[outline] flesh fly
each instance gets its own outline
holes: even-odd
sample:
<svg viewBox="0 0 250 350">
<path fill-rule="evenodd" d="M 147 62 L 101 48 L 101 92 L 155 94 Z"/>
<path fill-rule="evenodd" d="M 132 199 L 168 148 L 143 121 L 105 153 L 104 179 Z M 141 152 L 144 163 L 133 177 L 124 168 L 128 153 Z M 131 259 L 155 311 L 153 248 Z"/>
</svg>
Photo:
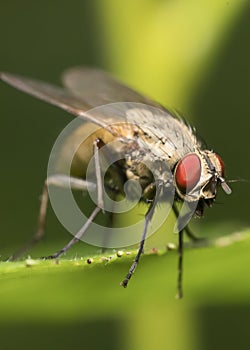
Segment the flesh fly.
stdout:
<svg viewBox="0 0 250 350">
<path fill-rule="evenodd" d="M 68 139 L 64 148 L 63 157 L 67 158 L 67 153 L 73 146 L 77 135 L 88 135 L 74 153 L 71 164 L 69 177 L 59 174 L 50 175 L 45 181 L 40 208 L 37 231 L 29 243 L 10 258 L 14 261 L 43 236 L 45 223 L 48 199 L 48 187 L 52 185 L 63 187 L 70 180 L 70 187 L 77 190 L 86 190 L 92 186 L 97 192 L 97 204 L 85 223 L 66 246 L 54 254 L 45 258 L 57 258 L 83 237 L 96 217 L 101 211 L 105 211 L 103 190 L 114 196 L 125 193 L 124 187 L 128 180 L 133 180 L 139 187 L 139 200 L 147 203 L 148 207 L 141 236 L 138 252 L 128 273 L 121 285 L 126 287 L 139 262 L 147 235 L 149 224 L 154 216 L 157 205 L 160 201 L 167 201 L 172 195 L 173 201 L 172 206 L 177 218 L 181 215 L 176 205 L 177 201 L 185 203 L 188 215 L 183 217 L 177 224 L 177 230 L 179 235 L 178 298 L 182 298 L 182 271 L 183 237 L 184 231 L 192 240 L 196 239 L 186 224 L 192 215 L 202 216 L 205 206 L 209 207 L 214 203 L 218 187 L 222 188 L 228 195 L 232 192 L 225 180 L 224 165 L 219 155 L 203 146 L 193 128 L 172 112 L 157 103 L 125 86 L 103 71 L 81 67 L 68 69 L 63 75 L 63 88 L 39 81 L 7 73 L 1 73 L 0 78 L 12 86 L 46 102 L 61 108 L 85 121 Z M 104 158 L 108 159 L 110 155 L 116 155 L 115 160 L 107 169 L 107 173 L 103 179 L 99 153 L 106 147 Z M 87 178 L 87 167 L 93 158 L 96 181 L 92 181 Z M 132 199 L 136 191 L 130 187 L 126 194 Z"/>
</svg>

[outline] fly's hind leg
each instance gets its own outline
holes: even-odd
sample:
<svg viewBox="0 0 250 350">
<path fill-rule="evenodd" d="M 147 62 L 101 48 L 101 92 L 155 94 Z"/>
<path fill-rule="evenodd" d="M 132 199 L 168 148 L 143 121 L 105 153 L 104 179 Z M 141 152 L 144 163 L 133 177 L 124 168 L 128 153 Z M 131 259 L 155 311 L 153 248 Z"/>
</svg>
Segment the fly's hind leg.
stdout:
<svg viewBox="0 0 250 350">
<path fill-rule="evenodd" d="M 45 231 L 45 226 L 47 213 L 48 201 L 49 197 L 48 192 L 48 187 L 52 185 L 63 188 L 69 188 L 70 185 L 71 189 L 85 191 L 88 189 L 96 187 L 96 184 L 85 181 L 81 179 L 57 174 L 59 175 L 54 175 L 49 177 L 45 180 L 42 193 L 37 225 L 37 228 L 32 238 L 23 246 L 14 253 L 7 261 L 15 261 L 23 255 L 28 251 L 43 238 Z"/>
<path fill-rule="evenodd" d="M 47 210 L 49 196 L 48 193 L 48 186 L 52 185 L 57 186 L 63 188 L 69 188 L 82 191 L 87 190 L 91 188 L 97 188 L 97 205 L 83 226 L 76 234 L 72 240 L 64 247 L 60 250 L 52 255 L 42 258 L 45 259 L 53 259 L 58 257 L 62 254 L 66 252 L 70 247 L 79 241 L 86 231 L 91 223 L 102 209 L 103 207 L 103 190 L 101 182 L 101 171 L 99 162 L 98 147 L 99 140 L 95 140 L 94 145 L 94 159 L 96 175 L 96 184 L 77 178 L 67 176 L 63 175 L 53 175 L 47 178 L 44 184 L 39 213 L 38 220 L 37 229 L 34 235 L 29 242 L 20 249 L 9 258 L 9 261 L 14 261 L 16 260 L 31 248 L 38 242 L 39 242 L 44 235 Z"/>
<path fill-rule="evenodd" d="M 53 259 L 57 258 L 64 253 L 65 253 L 76 243 L 80 241 L 84 234 L 99 212 L 103 210 L 104 206 L 103 195 L 103 190 L 101 172 L 99 156 L 98 151 L 100 147 L 101 140 L 97 139 L 96 139 L 93 144 L 94 148 L 94 159 L 95 169 L 96 179 L 97 199 L 97 205 L 90 215 L 86 222 L 76 234 L 69 242 L 69 243 L 57 252 L 49 256 L 43 257 L 43 259 Z M 88 186 L 89 183 L 85 181 L 84 180 Z M 77 189 L 81 189 L 83 188 L 79 188 Z"/>
</svg>

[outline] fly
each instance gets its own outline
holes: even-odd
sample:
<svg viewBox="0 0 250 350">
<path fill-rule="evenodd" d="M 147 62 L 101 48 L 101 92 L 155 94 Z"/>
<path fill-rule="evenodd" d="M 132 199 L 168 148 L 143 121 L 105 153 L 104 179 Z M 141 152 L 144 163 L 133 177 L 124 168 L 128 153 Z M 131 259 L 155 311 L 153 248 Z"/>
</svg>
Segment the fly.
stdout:
<svg viewBox="0 0 250 350">
<path fill-rule="evenodd" d="M 39 81 L 7 73 L 1 73 L 0 78 L 7 83 L 18 89 L 58 107 L 84 120 L 86 124 L 82 126 L 82 132 L 91 135 L 82 144 L 74 155 L 70 172 L 70 185 L 72 189 L 83 190 L 92 188 L 97 190 L 97 204 L 85 223 L 70 242 L 58 252 L 45 258 L 57 258 L 83 237 L 98 214 L 104 210 L 104 197 L 103 188 L 109 193 L 115 195 L 124 193 L 124 186 L 128 180 L 133 180 L 140 188 L 139 200 L 148 203 L 148 210 L 146 214 L 138 251 L 131 267 L 121 285 L 126 287 L 137 266 L 142 254 L 150 223 L 155 214 L 157 204 L 161 201 L 168 201 L 168 197 L 172 195 L 170 188 L 174 190 L 173 211 L 178 219 L 180 214 L 175 202 L 183 202 L 186 206 L 188 214 L 178 221 L 176 228 L 179 234 L 178 297 L 182 298 L 182 275 L 183 235 L 184 231 L 192 240 L 197 239 L 190 230 L 187 224 L 188 220 L 194 214 L 202 217 L 205 206 L 210 206 L 214 203 L 219 185 L 229 195 L 231 191 L 225 180 L 224 165 L 220 156 L 214 152 L 205 148 L 191 127 L 180 118 L 159 104 L 125 86 L 103 71 L 84 67 L 76 67 L 68 70 L 63 74 L 63 88 Z M 52 185 L 64 187 L 69 180 L 67 176 L 57 174 L 47 178 L 44 184 L 36 233 L 29 243 L 13 255 L 10 260 L 15 260 L 42 238 L 44 231 L 48 199 L 48 187 Z M 112 154 L 119 157 L 109 168 L 103 185 L 99 153 L 103 150 L 106 159 Z M 95 182 L 90 181 L 87 177 L 87 168 L 92 158 L 95 170 Z M 74 143 L 77 132 L 71 135 L 66 146 L 64 156 Z M 138 192 L 130 188 L 128 195 L 132 197 Z M 103 109 L 98 106 L 109 106 Z"/>
</svg>

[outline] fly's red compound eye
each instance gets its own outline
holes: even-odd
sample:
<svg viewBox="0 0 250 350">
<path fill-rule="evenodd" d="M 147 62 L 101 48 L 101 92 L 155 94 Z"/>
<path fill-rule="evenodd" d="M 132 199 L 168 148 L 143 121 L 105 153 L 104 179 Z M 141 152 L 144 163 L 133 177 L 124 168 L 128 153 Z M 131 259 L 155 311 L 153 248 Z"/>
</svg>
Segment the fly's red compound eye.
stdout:
<svg viewBox="0 0 250 350">
<path fill-rule="evenodd" d="M 225 170 L 224 163 L 221 158 L 218 154 L 214 154 L 219 164 L 221 169 L 220 168 L 221 174 L 221 175 L 224 179 L 224 177 Z"/>
<path fill-rule="evenodd" d="M 175 180 L 177 185 L 179 189 L 182 193 L 185 193 L 189 191 L 193 188 L 195 187 L 199 180 L 201 175 L 201 163 L 200 159 L 197 155 L 193 153 L 194 154 L 189 154 L 182 158 L 177 165 L 175 173 Z"/>
</svg>

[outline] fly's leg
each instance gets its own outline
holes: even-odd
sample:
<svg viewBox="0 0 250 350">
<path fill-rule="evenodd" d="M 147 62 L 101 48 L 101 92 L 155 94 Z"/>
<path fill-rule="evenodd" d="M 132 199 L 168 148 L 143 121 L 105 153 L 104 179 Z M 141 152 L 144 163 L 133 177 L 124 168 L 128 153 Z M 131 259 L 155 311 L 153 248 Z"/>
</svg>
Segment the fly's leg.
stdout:
<svg viewBox="0 0 250 350">
<path fill-rule="evenodd" d="M 100 141 L 101 140 L 97 139 L 94 142 L 94 160 L 96 176 L 97 186 L 97 205 L 83 226 L 76 234 L 73 239 L 70 240 L 69 243 L 57 252 L 49 256 L 45 257 L 42 258 L 44 259 L 53 259 L 57 258 L 64 253 L 66 253 L 75 243 L 79 242 L 90 225 L 100 211 L 103 210 L 103 191 L 101 175 L 101 171 L 98 151 L 99 147 L 98 148 Z"/>
<path fill-rule="evenodd" d="M 97 206 L 93 211 L 83 226 L 77 233 L 71 241 L 65 246 L 57 252 L 52 255 L 40 258 L 45 260 L 50 259 L 55 259 L 57 258 L 64 253 L 66 253 L 75 243 L 79 242 L 81 238 L 84 234 L 97 215 L 101 210 L 102 209 Z"/>
<path fill-rule="evenodd" d="M 183 297 L 182 283 L 183 271 L 183 230 L 179 232 L 179 236 L 178 253 L 178 274 L 177 291 L 177 298 L 180 299 Z"/>
<path fill-rule="evenodd" d="M 41 199 L 41 201 L 38 218 L 37 229 L 35 233 L 31 239 L 24 245 L 15 252 L 9 257 L 8 261 L 15 261 L 23 255 L 28 251 L 37 243 L 40 241 L 44 234 L 44 229 L 46 218 L 47 209 L 48 203 L 48 186 L 51 178 L 47 178 L 44 183 Z"/>
<path fill-rule="evenodd" d="M 92 188 L 92 189 L 97 187 L 98 195 L 98 204 L 96 208 L 95 208 L 86 222 L 73 239 L 63 248 L 58 252 L 43 259 L 52 259 L 57 257 L 68 250 L 72 245 L 79 241 L 82 236 L 96 216 L 100 211 L 103 203 L 102 198 L 102 188 L 100 184 L 101 173 L 99 164 L 98 149 L 97 145 L 98 141 L 96 140 L 94 143 L 94 157 L 96 172 L 97 183 L 99 186 L 93 183 L 77 178 L 71 177 L 64 175 L 54 175 L 47 178 L 44 184 L 41 201 L 36 232 L 29 242 L 12 255 L 7 261 L 15 261 L 42 239 L 44 235 L 45 231 L 45 226 L 47 211 L 49 195 L 48 194 L 48 186 L 52 185 L 57 186 L 63 188 L 69 188 L 83 191 Z"/>
<path fill-rule="evenodd" d="M 125 288 L 127 287 L 128 283 L 132 276 L 135 271 L 140 259 L 141 255 L 143 252 L 144 245 L 146 238 L 149 222 L 150 222 L 153 216 L 157 202 L 158 202 L 158 195 L 151 204 L 146 214 L 145 219 L 144 227 L 142 237 L 138 251 L 134 261 L 126 277 L 126 278 L 119 284 Z"/>
<path fill-rule="evenodd" d="M 84 191 L 90 188 L 95 188 L 96 184 L 85 181 L 81 179 L 57 174 L 59 175 L 54 175 L 47 178 L 44 183 L 39 212 L 37 226 L 35 233 L 31 239 L 23 246 L 12 255 L 7 261 L 14 261 L 19 258 L 29 250 L 37 243 L 41 240 L 44 235 L 48 203 L 49 196 L 48 195 L 48 186 L 52 186 L 51 185 L 63 188 L 68 188 L 69 186 L 73 189 Z"/>
<path fill-rule="evenodd" d="M 112 184 L 108 184 L 105 188 L 108 192 L 111 199 L 113 203 L 111 208 L 106 213 L 108 217 L 108 221 L 110 226 L 112 227 L 114 222 L 115 214 L 115 203 L 118 195 L 123 193 L 124 189 L 123 187 L 125 180 L 124 174 L 116 163 L 113 163 L 111 155 L 109 149 L 104 147 L 105 143 L 100 139 L 96 139 L 96 150 L 102 149 L 102 160 L 106 161 L 109 165 L 108 170 L 110 176 L 113 181 Z M 100 164 L 99 156 L 98 152 L 95 152 L 95 165 L 97 170 L 96 173 L 98 187 L 101 190 L 97 192 L 99 196 L 99 202 L 103 203 L 102 182 Z M 107 227 L 107 234 L 105 234 L 103 239 L 101 252 L 105 252 L 109 244 L 110 239 L 108 233 L 109 231 Z"/>
<path fill-rule="evenodd" d="M 183 273 L 183 234 L 184 230 L 185 232 L 190 239 L 196 244 L 202 243 L 206 242 L 206 239 L 197 237 L 195 236 L 187 225 L 186 227 L 179 232 L 178 252 L 178 273 L 177 292 L 177 298 L 180 299 L 183 297 L 182 283 Z M 176 217 L 178 220 L 179 215 L 179 211 L 175 204 L 173 204 L 173 210 Z"/>
</svg>

